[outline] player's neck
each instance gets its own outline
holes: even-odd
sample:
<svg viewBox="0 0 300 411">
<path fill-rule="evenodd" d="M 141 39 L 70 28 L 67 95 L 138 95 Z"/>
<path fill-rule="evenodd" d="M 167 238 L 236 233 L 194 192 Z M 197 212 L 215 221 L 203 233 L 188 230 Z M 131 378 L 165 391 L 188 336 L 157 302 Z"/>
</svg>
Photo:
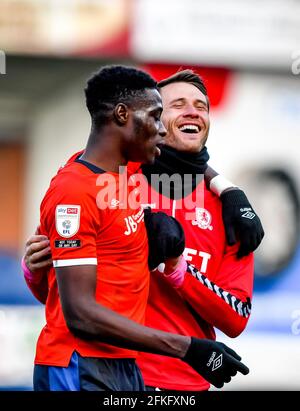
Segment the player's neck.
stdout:
<svg viewBox="0 0 300 411">
<path fill-rule="evenodd" d="M 127 165 L 127 160 L 123 156 L 120 149 L 117 137 L 102 133 L 100 138 L 91 134 L 89 139 L 85 150 L 81 157 L 84 160 L 106 171 L 109 171 L 117 173 L 119 172 L 119 167 Z"/>
</svg>

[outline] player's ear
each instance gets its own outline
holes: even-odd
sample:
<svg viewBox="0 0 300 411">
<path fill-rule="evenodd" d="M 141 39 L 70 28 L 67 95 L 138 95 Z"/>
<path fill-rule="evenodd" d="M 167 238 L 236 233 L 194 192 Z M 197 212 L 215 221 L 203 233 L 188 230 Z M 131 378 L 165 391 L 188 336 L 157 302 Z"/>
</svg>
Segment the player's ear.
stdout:
<svg viewBox="0 0 300 411">
<path fill-rule="evenodd" d="M 117 124 L 121 126 L 126 124 L 128 120 L 129 114 L 129 110 L 127 105 L 123 103 L 119 103 L 115 106 L 114 111 L 114 117 Z"/>
</svg>

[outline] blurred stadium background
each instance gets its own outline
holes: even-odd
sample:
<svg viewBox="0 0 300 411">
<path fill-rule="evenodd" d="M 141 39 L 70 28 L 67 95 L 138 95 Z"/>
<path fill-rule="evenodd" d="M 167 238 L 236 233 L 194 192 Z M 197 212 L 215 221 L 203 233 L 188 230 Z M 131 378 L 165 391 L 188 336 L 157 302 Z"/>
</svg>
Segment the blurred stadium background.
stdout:
<svg viewBox="0 0 300 411">
<path fill-rule="evenodd" d="M 246 333 L 229 343 L 240 352 L 251 371 L 249 376 L 235 379 L 226 389 L 241 389 L 300 390 L 300 380 L 300 142 L 300 1 L 293 0 L 125 0 L 0 0 L 0 187 L 1 191 L 0 214 L 0 388 L 6 390 L 31 389 L 35 341 L 44 322 L 43 307 L 32 298 L 23 281 L 20 265 L 25 240 L 35 229 L 38 222 L 39 204 L 52 176 L 71 154 L 84 146 L 89 132 L 89 119 L 84 105 L 83 92 L 86 78 L 101 65 L 118 62 L 143 67 L 159 80 L 182 67 L 194 67 L 206 80 L 212 105 L 212 125 L 208 145 L 212 165 L 247 191 L 254 207 L 262 218 L 266 233 L 264 241 L 256 255 L 256 270 L 253 312 Z M 229 342 L 221 333 L 219 339 Z"/>
</svg>

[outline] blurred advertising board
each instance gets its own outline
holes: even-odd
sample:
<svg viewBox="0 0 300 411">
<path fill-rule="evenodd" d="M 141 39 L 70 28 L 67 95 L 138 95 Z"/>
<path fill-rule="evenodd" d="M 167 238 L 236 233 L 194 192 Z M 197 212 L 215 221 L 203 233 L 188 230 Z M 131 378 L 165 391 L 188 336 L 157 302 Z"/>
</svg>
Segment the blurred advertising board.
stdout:
<svg viewBox="0 0 300 411">
<path fill-rule="evenodd" d="M 105 57 L 122 56 L 127 56 L 128 35 L 130 0 L 10 0 L 1 0 L 0 5 L 0 49 L 10 53 L 33 54 L 66 55 L 101 55 Z"/>
<path fill-rule="evenodd" d="M 143 61 L 158 62 L 180 62 L 189 64 L 257 67 L 262 66 L 284 68 L 290 67 L 294 50 L 299 50 L 300 38 L 300 2 L 293 0 L 213 0 L 208 2 L 204 0 L 140 0 L 135 2 L 131 44 L 132 52 L 135 57 Z"/>
</svg>

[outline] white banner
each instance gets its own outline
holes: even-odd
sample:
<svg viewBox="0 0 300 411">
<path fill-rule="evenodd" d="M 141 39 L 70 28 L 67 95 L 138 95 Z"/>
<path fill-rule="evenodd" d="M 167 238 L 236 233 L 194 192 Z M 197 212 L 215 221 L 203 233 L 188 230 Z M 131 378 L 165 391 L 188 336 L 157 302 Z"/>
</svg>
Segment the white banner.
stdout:
<svg viewBox="0 0 300 411">
<path fill-rule="evenodd" d="M 295 0 L 212 0 L 208 1 L 204 0 L 136 0 L 133 21 L 133 34 L 131 46 L 135 57 L 143 61 L 175 62 L 202 65 L 269 66 L 283 68 L 290 68 L 292 63 L 292 55 L 295 51 L 300 49 L 300 2 Z"/>
</svg>

